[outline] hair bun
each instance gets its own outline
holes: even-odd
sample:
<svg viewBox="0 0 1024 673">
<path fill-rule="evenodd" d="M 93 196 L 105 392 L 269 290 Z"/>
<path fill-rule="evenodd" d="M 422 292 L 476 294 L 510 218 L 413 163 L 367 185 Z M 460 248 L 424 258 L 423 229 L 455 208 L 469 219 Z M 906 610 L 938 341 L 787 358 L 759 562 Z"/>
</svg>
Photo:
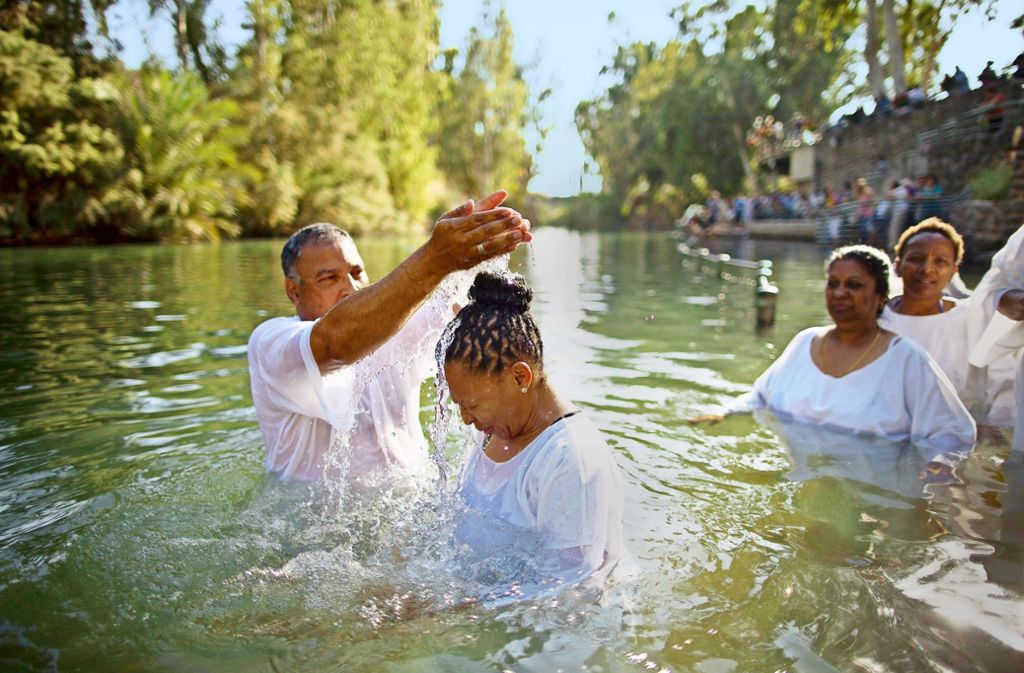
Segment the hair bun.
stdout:
<svg viewBox="0 0 1024 673">
<path fill-rule="evenodd" d="M 470 298 L 478 304 L 487 305 L 505 306 L 519 313 L 527 312 L 533 296 L 532 290 L 527 286 L 523 277 L 517 274 L 499 275 L 488 272 L 481 272 L 476 277 L 469 291 Z"/>
</svg>

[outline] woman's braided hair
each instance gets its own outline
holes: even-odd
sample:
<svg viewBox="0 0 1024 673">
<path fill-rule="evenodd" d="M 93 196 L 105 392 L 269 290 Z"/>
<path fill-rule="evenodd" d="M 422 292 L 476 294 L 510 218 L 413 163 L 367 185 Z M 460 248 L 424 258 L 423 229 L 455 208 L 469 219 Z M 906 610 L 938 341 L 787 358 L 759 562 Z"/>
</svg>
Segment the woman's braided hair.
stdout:
<svg viewBox="0 0 1024 673">
<path fill-rule="evenodd" d="M 444 362 L 457 361 L 474 370 L 487 373 L 498 373 L 518 361 L 543 365 L 543 345 L 540 333 L 529 311 L 533 293 L 522 276 L 514 274 L 502 276 L 487 272 L 477 274 L 469 293 L 471 302 L 462 309 L 450 326 L 454 326 L 451 341 L 444 354 Z"/>
</svg>

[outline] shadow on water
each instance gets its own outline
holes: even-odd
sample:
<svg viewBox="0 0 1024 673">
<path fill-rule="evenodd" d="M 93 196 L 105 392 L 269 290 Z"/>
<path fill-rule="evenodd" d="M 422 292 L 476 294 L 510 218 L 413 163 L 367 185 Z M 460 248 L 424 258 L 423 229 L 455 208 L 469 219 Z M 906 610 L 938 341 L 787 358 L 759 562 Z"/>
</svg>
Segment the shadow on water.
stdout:
<svg viewBox="0 0 1024 673">
<path fill-rule="evenodd" d="M 772 257 L 780 292 L 775 330 L 756 332 L 751 288 L 684 268 L 671 241 L 656 236 L 580 234 L 541 228 L 532 251 L 511 261 L 536 290 L 534 313 L 544 334 L 546 363 L 557 387 L 594 419 L 616 451 L 627 480 L 626 539 L 634 573 L 598 597 L 581 589 L 508 602 L 489 590 L 529 575 L 537 555 L 528 547 L 490 551 L 456 542 L 460 511 L 428 481 L 372 500 L 334 500 L 315 487 L 281 483 L 263 473 L 261 441 L 248 394 L 245 347 L 250 330 L 268 316 L 289 314 L 277 267 L 280 240 L 188 248 L 141 247 L 0 252 L 0 570 L 0 669 L 23 671 L 145 670 L 150 671 L 647 671 L 1013 671 L 1023 669 L 1022 578 L 1024 574 L 1024 465 L 998 440 L 981 444 L 959 471 L 963 484 L 923 486 L 916 477 L 917 456 L 906 447 L 861 446 L 855 441 L 741 417 L 711 428 L 691 428 L 686 419 L 741 392 L 800 329 L 827 321 L 821 296 L 821 251 L 812 246 L 757 247 L 752 255 Z M 371 273 L 377 278 L 412 249 L 416 241 L 367 241 L 360 246 Z M 456 429 L 445 458 L 455 468 L 467 437 Z M 424 426 L 433 419 L 433 394 L 427 384 L 422 401 Z"/>
</svg>

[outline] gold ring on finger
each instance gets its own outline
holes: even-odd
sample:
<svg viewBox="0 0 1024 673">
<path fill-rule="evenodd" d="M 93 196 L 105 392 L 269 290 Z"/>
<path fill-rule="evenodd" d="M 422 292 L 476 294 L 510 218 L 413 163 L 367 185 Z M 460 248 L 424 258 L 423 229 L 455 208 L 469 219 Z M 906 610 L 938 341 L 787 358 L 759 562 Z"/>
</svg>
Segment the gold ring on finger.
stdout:
<svg viewBox="0 0 1024 673">
<path fill-rule="evenodd" d="M 479 256 L 482 257 L 486 255 L 486 252 L 484 247 L 482 243 L 478 243 L 476 246 L 476 250 L 477 250 Z"/>
</svg>

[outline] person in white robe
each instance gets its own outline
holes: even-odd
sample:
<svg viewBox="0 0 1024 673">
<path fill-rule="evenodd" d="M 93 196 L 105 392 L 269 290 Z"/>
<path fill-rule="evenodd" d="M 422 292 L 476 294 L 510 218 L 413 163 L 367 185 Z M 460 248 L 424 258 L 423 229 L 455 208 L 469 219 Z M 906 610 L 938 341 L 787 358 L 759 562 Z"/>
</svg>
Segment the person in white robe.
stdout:
<svg viewBox="0 0 1024 673">
<path fill-rule="evenodd" d="M 738 398 L 728 408 L 729 413 L 749 412 L 758 409 L 768 409 L 783 419 L 812 424 L 832 430 L 879 438 L 892 442 L 908 441 L 929 453 L 929 461 L 953 468 L 970 450 L 975 442 L 975 424 L 950 383 L 923 349 L 911 340 L 895 337 L 878 357 L 864 366 L 837 377 L 821 370 L 812 356 L 815 341 L 824 339 L 831 327 L 816 327 L 803 330 L 791 340 L 782 354 L 755 382 L 751 391 Z"/>
<path fill-rule="evenodd" d="M 551 387 L 543 369 L 543 346 L 540 334 L 528 310 L 532 294 L 520 276 L 478 275 L 470 291 L 471 301 L 450 325 L 439 347 L 452 400 L 458 405 L 463 422 L 478 429 L 481 438 L 463 463 L 456 494 L 474 513 L 485 515 L 463 542 L 486 548 L 505 541 L 512 529 L 525 539 L 538 539 L 546 575 L 532 582 L 556 586 L 606 578 L 623 554 L 624 484 L 611 448 L 584 411 L 578 411 Z"/>
<path fill-rule="evenodd" d="M 945 294 L 945 288 L 954 279 L 963 256 L 963 239 L 954 227 L 936 218 L 929 218 L 905 231 L 895 247 L 895 271 L 901 282 L 902 292 L 887 303 L 880 320 L 882 327 L 919 343 L 936 361 L 951 381 L 963 401 L 980 424 L 1013 427 L 1017 417 L 1014 391 L 1015 363 L 1013 355 L 1005 352 L 991 359 L 984 367 L 971 366 L 969 356 L 1002 304 L 1020 303 L 1024 293 L 1013 289 L 1011 278 L 1024 275 L 1024 227 L 1013 234 L 994 259 L 992 267 L 969 297 L 959 300 Z"/>
<path fill-rule="evenodd" d="M 295 233 L 284 246 L 281 257 L 286 293 L 296 309 L 296 316 L 273 318 L 258 326 L 249 339 L 248 352 L 252 396 L 265 447 L 265 468 L 286 480 L 315 480 L 327 475 L 361 476 L 387 465 L 413 466 L 425 456 L 423 434 L 418 421 L 419 387 L 433 363 L 425 355 L 452 314 L 453 292 L 445 282 L 451 274 L 503 255 L 530 239 L 529 223 L 513 210 L 499 207 L 508 194 L 501 190 L 474 204 L 471 200 L 441 217 L 427 242 L 378 282 L 371 284 L 355 243 L 347 233 L 331 224 L 313 224 Z M 348 456 L 331 467 L 325 459 L 338 436 L 348 446 Z"/>
<path fill-rule="evenodd" d="M 265 446 L 264 469 L 286 480 L 314 481 L 326 476 L 364 477 L 385 468 L 400 467 L 417 474 L 426 467 L 426 445 L 419 420 L 420 384 L 434 372 L 433 345 L 452 316 L 452 304 L 459 299 L 445 291 L 436 291 L 398 332 L 374 352 L 349 366 L 323 371 L 310 350 L 310 334 L 316 322 L 284 317 L 264 321 L 251 335 L 248 352 L 252 394 Z M 340 432 L 346 440 L 345 464 L 325 464 L 332 442 Z"/>
<path fill-rule="evenodd" d="M 989 371 L 994 363 L 1010 359 L 1015 365 L 1014 393 L 1016 402 L 1016 412 L 1012 451 L 1020 459 L 1020 454 L 1024 454 L 1024 226 L 1010 237 L 1005 247 L 994 256 L 990 270 L 979 284 L 976 294 L 985 305 L 995 305 L 997 309 L 988 320 L 981 335 L 974 344 L 970 357 L 970 364 L 981 371 Z"/>
<path fill-rule="evenodd" d="M 726 410 L 726 414 L 766 409 L 784 419 L 891 441 L 908 441 L 927 453 L 928 464 L 921 476 L 928 479 L 951 479 L 954 466 L 974 447 L 977 427 L 950 382 L 930 356 L 917 344 L 879 327 L 878 318 L 888 297 L 890 266 L 887 257 L 878 249 L 857 245 L 837 249 L 827 262 L 826 304 L 833 326 L 809 328 L 796 335 L 776 361 L 755 381 L 752 390 L 733 401 Z M 724 415 L 708 414 L 693 420 L 719 422 Z"/>
</svg>

